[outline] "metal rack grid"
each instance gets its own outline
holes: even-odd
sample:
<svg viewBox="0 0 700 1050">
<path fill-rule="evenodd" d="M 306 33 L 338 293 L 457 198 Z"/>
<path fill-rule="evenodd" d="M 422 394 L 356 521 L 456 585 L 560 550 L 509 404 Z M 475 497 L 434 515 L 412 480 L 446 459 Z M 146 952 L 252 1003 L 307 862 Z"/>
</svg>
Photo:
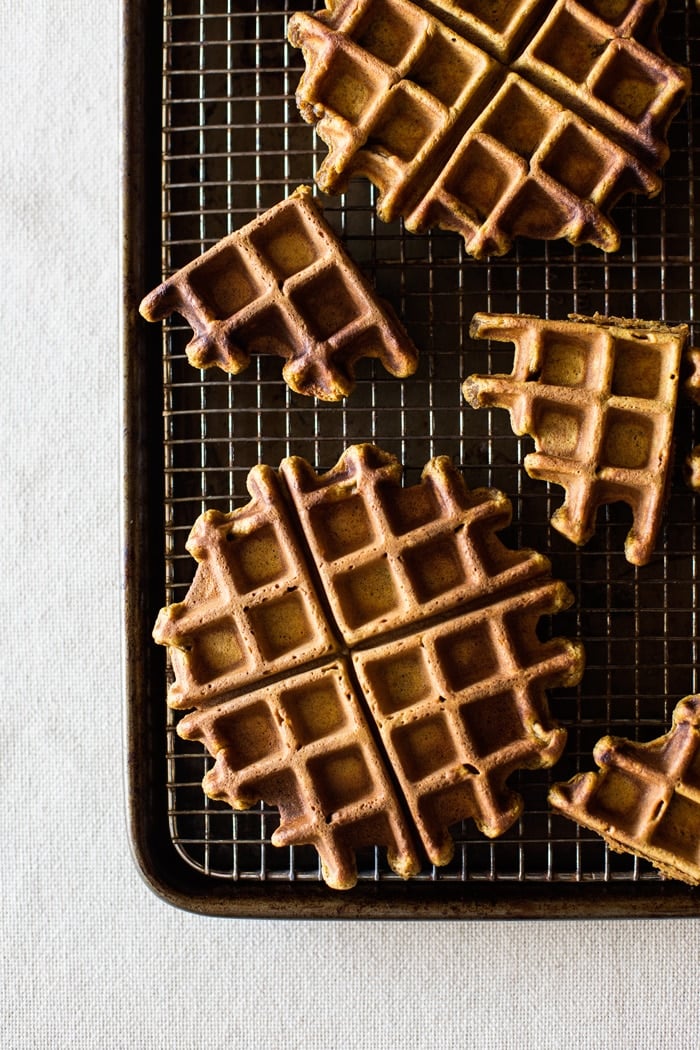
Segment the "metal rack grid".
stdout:
<svg viewBox="0 0 700 1050">
<path fill-rule="evenodd" d="M 681 396 L 677 418 L 676 463 L 666 516 L 653 561 L 639 570 L 627 563 L 622 552 L 631 512 L 619 504 L 603 509 L 596 537 L 579 551 L 547 526 L 562 491 L 528 479 L 520 465 L 532 442 L 514 437 L 505 411 L 471 409 L 461 400 L 460 381 L 472 372 L 510 371 L 511 347 L 470 342 L 468 324 L 475 311 L 524 312 L 559 319 L 573 311 L 690 323 L 693 341 L 698 277 L 695 230 L 694 170 L 696 153 L 692 97 L 672 124 L 663 192 L 654 200 L 625 198 L 614 211 L 624 242 L 614 256 L 562 243 L 520 242 L 506 258 L 477 262 L 466 255 L 456 234 L 409 235 L 400 223 L 383 225 L 374 214 L 375 190 L 366 182 L 353 183 L 345 197 L 323 199 L 326 216 L 380 294 L 394 304 L 420 351 L 419 371 L 405 382 L 390 377 L 369 361 L 358 368 L 358 388 L 342 405 L 328 405 L 292 393 L 282 382 L 280 360 L 258 357 L 240 377 L 192 370 L 183 353 L 191 332 L 175 317 L 163 328 L 164 525 L 166 545 L 162 599 L 168 603 L 183 599 L 195 567 L 183 544 L 195 519 L 206 508 L 229 510 L 246 502 L 246 472 L 259 461 L 275 466 L 288 454 L 302 455 L 319 469 L 332 467 L 347 444 L 371 440 L 399 457 L 412 484 L 429 458 L 442 453 L 454 457 L 470 487 L 491 485 L 506 491 L 513 503 L 513 523 L 502 538 L 511 546 L 532 546 L 550 556 L 554 575 L 565 580 L 576 595 L 575 606 L 552 623 L 551 632 L 584 640 L 588 666 L 579 688 L 550 692 L 551 713 L 570 731 L 566 754 L 552 771 L 524 772 L 512 780 L 525 799 L 524 815 L 503 838 L 488 842 L 469 823 L 455 829 L 456 857 L 445 869 L 426 868 L 418 878 L 430 882 L 617 882 L 659 881 L 649 864 L 610 852 L 600 838 L 547 811 L 548 784 L 593 767 L 591 747 L 607 731 L 645 741 L 665 732 L 676 701 L 697 689 L 697 498 L 684 486 L 681 464 L 694 442 L 695 408 Z M 312 178 L 326 151 L 297 113 L 293 92 L 303 67 L 300 55 L 285 40 L 286 23 L 298 0 L 263 0 L 242 6 L 231 0 L 166 0 L 163 24 L 162 272 L 169 274 Z M 277 849 L 269 844 L 278 816 L 263 806 L 238 814 L 204 797 L 200 782 L 211 761 L 198 746 L 179 740 L 170 717 L 167 735 L 167 783 L 171 839 L 187 864 L 216 879 L 261 882 L 321 881 L 318 861 L 312 848 Z M 672 0 L 661 30 L 669 57 L 692 67 L 700 19 L 682 0 Z M 378 850 L 359 857 L 361 882 L 395 880 Z"/>
</svg>

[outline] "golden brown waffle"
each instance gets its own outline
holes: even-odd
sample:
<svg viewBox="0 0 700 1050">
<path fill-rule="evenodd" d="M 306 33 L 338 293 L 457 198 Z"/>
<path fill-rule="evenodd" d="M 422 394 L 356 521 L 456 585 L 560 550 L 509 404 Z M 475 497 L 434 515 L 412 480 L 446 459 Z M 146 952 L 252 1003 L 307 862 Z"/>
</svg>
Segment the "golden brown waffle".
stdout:
<svg viewBox="0 0 700 1050">
<path fill-rule="evenodd" d="M 216 245 L 161 284 L 142 301 L 139 312 L 149 321 L 159 321 L 178 311 L 195 332 L 187 348 L 188 361 L 196 368 L 217 366 L 235 375 L 247 368 L 251 354 L 273 354 L 285 359 L 283 377 L 293 391 L 335 402 L 350 393 L 354 386 L 354 366 L 361 358 L 378 358 L 389 373 L 402 378 L 415 372 L 418 353 L 389 305 L 380 301 L 327 224 L 308 187 L 299 187 L 291 196 Z"/>
<path fill-rule="evenodd" d="M 290 43 L 302 49 L 306 67 L 296 92 L 302 118 L 313 124 L 330 151 L 314 178 L 326 193 L 342 192 L 353 175 L 367 176 L 379 188 L 378 216 L 388 222 L 402 216 L 408 229 L 419 232 L 435 225 L 461 233 L 468 251 L 476 257 L 506 252 L 516 236 L 590 242 L 609 252 L 619 247 L 619 234 L 608 213 L 625 192 L 656 194 L 661 186 L 657 172 L 668 156 L 666 129 L 689 91 L 689 72 L 670 63 L 661 52 L 655 30 L 666 3 L 650 0 L 622 0 L 618 3 L 535 0 L 415 0 L 327 0 L 328 10 L 314 14 L 296 13 L 289 22 Z"/>
<path fill-rule="evenodd" d="M 550 793 L 550 802 L 556 811 L 601 835 L 614 851 L 631 853 L 649 860 L 663 875 L 696 885 L 700 884 L 700 696 L 690 696 L 681 701 L 674 712 L 672 729 L 662 737 L 645 744 L 608 736 L 599 741 L 592 754 L 600 771 L 580 774 L 567 783 L 554 785 Z"/>
<path fill-rule="evenodd" d="M 687 326 L 668 327 L 659 323 L 600 317 L 585 318 L 574 315 L 567 321 L 547 321 L 532 316 L 476 314 L 469 331 L 472 337 L 515 343 L 514 367 L 510 375 L 473 375 L 464 382 L 463 395 L 474 408 L 497 406 L 508 409 L 515 434 L 533 437 L 536 451 L 526 456 L 523 464 L 530 477 L 560 484 L 567 494 L 563 505 L 552 515 L 551 524 L 576 544 L 587 543 L 594 531 L 599 506 L 622 500 L 633 509 L 633 524 L 625 543 L 625 555 L 632 564 L 643 565 L 651 559 L 667 492 L 679 372 L 688 334 Z"/>
<path fill-rule="evenodd" d="M 262 464 L 251 471 L 247 482 L 252 501 L 229 514 L 208 510 L 195 522 L 186 546 L 199 565 L 185 600 L 161 609 L 153 634 L 158 642 L 168 646 L 175 678 L 167 699 L 172 708 L 185 709 L 213 702 L 230 691 L 336 652 L 338 647 L 319 602 L 313 580 L 292 526 L 276 473 Z"/>
<path fill-rule="evenodd" d="M 313 844 L 318 848 L 328 884 L 343 888 L 355 883 L 354 849 L 369 844 L 386 845 L 391 867 L 405 877 L 417 867 L 402 809 L 406 806 L 429 860 L 444 865 L 453 851 L 449 826 L 471 817 L 488 836 L 502 834 L 519 815 L 523 801 L 505 785 L 513 770 L 552 765 L 562 750 L 566 734 L 550 720 L 545 689 L 578 682 L 584 661 L 580 645 L 562 639 L 540 642 L 535 631 L 540 619 L 572 603 L 567 587 L 551 578 L 548 560 L 534 551 L 509 551 L 495 534 L 510 522 L 510 504 L 499 491 L 470 490 L 446 456 L 429 462 L 418 485 L 403 487 L 399 461 L 372 445 L 351 446 L 333 469 L 320 475 L 297 456 L 283 461 L 278 472 L 259 466 L 250 473 L 251 503 L 227 515 L 208 512 L 196 524 L 188 547 L 200 563 L 185 601 L 161 611 L 153 636 L 170 649 L 175 680 L 168 697 L 172 707 L 196 707 L 177 727 L 182 736 L 203 741 L 217 760 L 204 785 L 209 794 L 238 808 L 260 799 L 280 807 L 281 823 L 273 842 Z M 389 786 L 394 775 L 404 797 L 398 800 Z"/>
<path fill-rule="evenodd" d="M 437 457 L 426 466 L 420 486 L 400 487 L 402 467 L 394 457 L 370 445 L 351 446 L 332 470 L 320 477 L 301 457 L 289 457 L 279 467 L 310 550 L 334 619 L 347 645 L 353 646 L 382 634 L 408 628 L 414 623 L 495 594 L 549 572 L 549 561 L 533 550 L 508 550 L 494 534 L 510 523 L 511 507 L 506 495 L 490 488 L 469 491 L 448 457 Z"/>
<path fill-rule="evenodd" d="M 481 832 L 491 838 L 503 834 L 522 813 L 523 799 L 506 785 L 513 770 L 550 767 L 560 757 L 567 733 L 552 722 L 544 701 L 544 688 L 577 683 L 583 666 L 580 649 L 561 638 L 543 645 L 537 637 L 536 626 L 542 616 L 557 612 L 571 602 L 564 584 L 547 579 L 499 599 L 492 595 L 487 607 L 455 616 L 432 626 L 417 625 L 410 636 L 354 652 L 353 657 L 358 679 L 429 859 L 435 866 L 449 862 L 455 846 L 448 830 L 455 822 L 471 817 Z"/>
<path fill-rule="evenodd" d="M 420 865 L 408 825 L 372 737 L 343 658 L 246 694 L 185 717 L 177 727 L 183 738 L 200 740 L 217 759 L 202 783 L 207 795 L 243 810 L 261 798 L 280 809 L 280 824 L 271 839 L 275 846 L 312 844 L 320 855 L 323 878 L 334 889 L 350 889 L 357 880 L 355 851 L 362 846 L 379 845 L 386 848 L 389 867 L 404 878 L 417 873 Z"/>
</svg>

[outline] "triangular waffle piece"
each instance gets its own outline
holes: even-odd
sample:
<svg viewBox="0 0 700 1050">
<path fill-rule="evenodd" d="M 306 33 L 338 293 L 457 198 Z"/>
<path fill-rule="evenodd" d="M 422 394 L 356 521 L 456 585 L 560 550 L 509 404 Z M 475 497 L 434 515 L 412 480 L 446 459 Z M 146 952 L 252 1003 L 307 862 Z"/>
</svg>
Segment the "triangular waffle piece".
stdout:
<svg viewBox="0 0 700 1050">
<path fill-rule="evenodd" d="M 177 729 L 184 738 L 201 740 L 217 760 L 202 784 L 207 794 L 242 810 L 260 799 L 279 808 L 281 822 L 271 838 L 275 846 L 309 844 L 318 849 L 324 880 L 335 889 L 349 889 L 357 882 L 356 849 L 375 844 L 386 848 L 389 866 L 403 878 L 418 873 L 420 863 L 401 807 L 374 742 L 343 660 L 290 677 L 182 719 Z"/>
<path fill-rule="evenodd" d="M 189 547 L 200 564 L 185 601 L 162 610 L 153 635 L 170 648 L 175 679 L 168 696 L 171 707 L 196 707 L 177 727 L 182 736 L 203 741 L 217 760 L 204 790 L 238 808 L 261 799 L 280 808 L 281 824 L 272 841 L 316 845 L 328 883 L 343 888 L 355 881 L 354 850 L 369 843 L 387 846 L 390 864 L 404 877 L 416 870 L 402 807 L 407 809 L 430 861 L 444 865 L 453 849 L 449 826 L 471 817 L 488 836 L 502 834 L 518 817 L 523 801 L 505 785 L 513 770 L 552 765 L 564 746 L 565 734 L 550 718 L 545 689 L 578 682 L 584 661 L 581 646 L 563 639 L 541 642 L 535 631 L 540 619 L 570 605 L 573 597 L 562 583 L 551 578 L 549 561 L 533 551 L 509 551 L 495 534 L 510 522 L 510 505 L 501 493 L 486 489 L 469 491 L 451 461 L 441 456 L 428 463 L 418 484 L 404 487 L 399 461 L 372 445 L 349 447 L 334 468 L 320 475 L 297 456 L 283 461 L 278 472 L 259 466 L 249 476 L 250 504 L 227 515 L 208 512 L 195 525 Z M 394 776 L 402 792 L 397 799 L 390 786 Z"/>
<path fill-rule="evenodd" d="M 549 560 L 533 550 L 511 551 L 495 535 L 511 522 L 511 505 L 504 493 L 491 489 L 468 490 L 448 457 L 437 457 L 425 467 L 419 486 L 401 487 L 402 466 L 393 456 L 369 445 L 350 446 L 333 469 L 320 476 L 300 457 L 291 457 L 282 463 L 280 469 L 311 552 L 336 624 L 346 644 L 352 646 L 386 633 L 409 628 L 411 624 L 485 599 L 549 573 Z"/>
<path fill-rule="evenodd" d="M 197 368 L 219 367 L 235 375 L 247 368 L 251 354 L 273 354 L 284 359 L 283 377 L 293 391 L 335 402 L 354 389 L 354 365 L 360 358 L 378 358 L 389 373 L 402 378 L 415 372 L 418 353 L 389 305 L 379 300 L 326 221 L 307 187 L 299 187 L 291 196 L 216 245 L 169 278 L 142 301 L 139 312 L 149 321 L 159 321 L 178 311 L 195 331 L 187 349 L 188 361 Z"/>
<path fill-rule="evenodd" d="M 229 514 L 208 510 L 195 522 L 186 547 L 200 565 L 184 601 L 161 609 L 154 631 L 155 641 L 168 646 L 175 678 L 167 700 L 172 708 L 183 709 L 215 702 L 224 694 L 336 652 L 338 646 L 319 603 L 314 583 L 282 497 L 276 473 L 264 465 L 251 470 L 247 483 L 251 502 Z"/>
<path fill-rule="evenodd" d="M 543 700 L 545 688 L 577 684 L 583 661 L 579 647 L 560 638 L 544 645 L 535 634 L 540 617 L 559 611 L 570 603 L 569 593 L 562 583 L 547 578 L 501 598 L 492 597 L 487 607 L 428 626 L 417 625 L 408 637 L 353 652 L 357 676 L 429 859 L 437 866 L 448 862 L 453 854 L 453 840 L 447 829 L 459 820 L 472 818 L 481 832 L 491 838 L 502 835 L 522 813 L 523 799 L 506 785 L 515 769 L 547 768 L 557 761 L 565 744 L 566 732 L 552 721 Z"/>
<path fill-rule="evenodd" d="M 515 343 L 514 367 L 510 375 L 473 375 L 464 382 L 463 395 L 474 408 L 497 406 L 508 409 L 515 434 L 533 437 L 536 451 L 526 456 L 523 464 L 530 477 L 560 484 L 566 491 L 565 503 L 552 516 L 552 525 L 576 544 L 585 544 L 594 533 L 598 507 L 621 500 L 633 508 L 633 524 L 625 543 L 625 555 L 632 564 L 643 565 L 651 559 L 668 486 L 679 372 L 688 334 L 687 326 L 668 327 L 659 323 L 572 315 L 569 321 L 547 321 L 532 316 L 476 314 L 469 331 L 472 337 Z"/>
<path fill-rule="evenodd" d="M 652 195 L 661 189 L 657 171 L 667 158 L 666 129 L 689 91 L 689 73 L 671 64 L 660 51 L 654 28 L 666 5 L 660 0 L 624 0 L 620 3 L 530 0 L 490 3 L 466 0 L 327 0 L 327 9 L 316 14 L 296 13 L 289 22 L 290 43 L 302 49 L 306 66 L 295 96 L 303 119 L 313 124 L 330 151 L 314 178 L 329 193 L 341 192 L 354 175 L 366 176 L 379 188 L 378 215 L 387 222 L 402 216 L 409 231 L 421 231 L 435 225 L 461 233 L 468 252 L 477 257 L 507 252 L 515 236 L 590 242 L 607 251 L 619 247 L 619 234 L 608 213 L 620 196 L 631 191 Z"/>
<path fill-rule="evenodd" d="M 600 771 L 580 774 L 567 783 L 554 785 L 550 793 L 550 803 L 556 811 L 601 835 L 614 851 L 631 853 L 650 861 L 663 875 L 695 885 L 700 884 L 700 696 L 690 696 L 679 702 L 674 712 L 672 729 L 660 738 L 643 744 L 608 736 L 599 741 L 592 754 Z"/>
</svg>

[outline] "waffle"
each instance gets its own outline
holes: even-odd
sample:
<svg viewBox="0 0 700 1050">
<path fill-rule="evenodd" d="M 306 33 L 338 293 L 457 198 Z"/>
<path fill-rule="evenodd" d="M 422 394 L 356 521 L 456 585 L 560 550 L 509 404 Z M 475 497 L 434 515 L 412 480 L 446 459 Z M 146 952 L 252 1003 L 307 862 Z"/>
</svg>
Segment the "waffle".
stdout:
<svg viewBox="0 0 700 1050">
<path fill-rule="evenodd" d="M 199 517 L 190 534 L 186 547 L 199 564 L 185 601 L 169 605 L 160 612 L 153 634 L 158 642 L 168 646 L 175 679 L 168 693 L 168 703 L 177 710 L 214 703 L 221 695 L 337 652 L 338 644 L 326 621 L 312 578 L 288 514 L 276 473 L 262 464 L 250 471 L 247 483 L 251 502 L 229 514 L 210 509 Z"/>
<path fill-rule="evenodd" d="M 198 369 L 216 366 L 235 375 L 247 368 L 251 354 L 271 354 L 284 358 L 283 377 L 293 391 L 331 401 L 341 400 L 354 389 L 354 366 L 361 358 L 378 358 L 389 373 L 402 378 L 415 372 L 418 353 L 389 305 L 378 299 L 325 220 L 308 187 L 299 187 L 292 195 L 216 245 L 161 284 L 142 301 L 139 312 L 149 321 L 160 321 L 176 311 L 185 318 L 195 333 L 186 349 L 189 362 Z"/>
<path fill-rule="evenodd" d="M 536 629 L 541 618 L 567 607 L 573 598 L 564 584 L 551 578 L 549 561 L 535 551 L 507 549 L 496 534 L 510 522 L 510 505 L 503 494 L 489 489 L 470 490 L 446 456 L 429 461 L 417 485 L 403 486 L 400 462 L 372 445 L 349 447 L 334 468 L 319 475 L 300 457 L 284 459 L 278 471 L 259 465 L 249 476 L 250 503 L 226 515 L 209 511 L 195 524 L 188 547 L 200 564 L 184 601 L 161 611 L 154 632 L 156 641 L 169 646 L 174 676 L 168 699 L 173 708 L 195 708 L 177 726 L 183 738 L 202 740 L 216 760 L 204 783 L 205 792 L 238 808 L 260 799 L 279 807 L 281 823 L 272 840 L 278 844 L 312 843 L 319 850 L 324 878 L 332 887 L 347 888 L 357 879 L 354 851 L 369 844 L 386 846 L 390 866 L 403 877 L 417 870 L 410 835 L 415 835 L 432 864 L 446 864 L 453 853 L 452 824 L 471 818 L 489 837 L 503 833 L 521 813 L 522 801 L 505 783 L 514 770 L 553 765 L 565 744 L 565 733 L 550 718 L 545 689 L 577 683 L 582 671 L 582 646 L 564 639 L 539 640 Z M 296 610 L 290 618 L 282 607 L 292 599 Z"/>
<path fill-rule="evenodd" d="M 350 889 L 357 881 L 356 849 L 374 844 L 386 847 L 389 866 L 403 878 L 416 874 L 421 866 L 405 817 L 370 733 L 345 663 L 342 659 L 291 677 L 184 718 L 177 727 L 183 738 L 200 740 L 217 759 L 202 783 L 207 795 L 242 810 L 261 799 L 279 809 L 281 822 L 271 838 L 275 846 L 313 845 L 319 853 L 323 878 L 332 889 Z"/>
<path fill-rule="evenodd" d="M 412 624 L 486 598 L 547 573 L 548 560 L 532 550 L 510 551 L 494 535 L 510 523 L 511 505 L 503 493 L 485 488 L 469 491 L 448 457 L 438 457 L 427 466 L 420 485 L 404 489 L 400 486 L 401 466 L 395 458 L 368 444 L 349 447 L 335 468 L 320 477 L 301 457 L 289 457 L 279 467 L 321 580 L 325 597 L 346 645 L 353 646 L 383 634 L 410 628 Z"/>
<path fill-rule="evenodd" d="M 508 409 L 515 434 L 533 437 L 536 451 L 525 456 L 524 465 L 530 477 L 556 483 L 565 489 L 565 501 L 552 517 L 552 525 L 577 545 L 585 544 L 594 533 L 599 506 L 623 500 L 633 509 L 633 524 L 624 543 L 627 561 L 641 566 L 651 559 L 667 492 L 679 371 L 688 335 L 687 326 L 667 327 L 659 323 L 572 315 L 569 321 L 549 321 L 530 316 L 476 314 L 472 321 L 470 336 L 515 343 L 514 367 L 510 375 L 473 375 L 464 382 L 463 395 L 474 408 L 494 406 Z"/>
<path fill-rule="evenodd" d="M 295 95 L 301 116 L 315 128 L 330 150 L 315 176 L 318 187 L 329 193 L 343 192 L 352 176 L 366 176 L 378 189 L 377 213 L 387 223 L 401 216 L 414 233 L 436 226 L 459 232 L 469 253 L 476 257 L 504 254 L 517 236 L 591 243 L 608 252 L 619 248 L 620 236 L 608 212 L 628 191 L 653 196 L 661 187 L 658 171 L 668 157 L 667 128 L 689 91 L 689 72 L 670 63 L 661 52 L 655 30 L 666 4 L 652 0 L 622 0 L 618 3 L 530 0 L 492 3 L 470 0 L 327 0 L 328 10 L 316 14 L 296 13 L 289 22 L 288 40 L 302 51 L 306 66 Z"/>
<path fill-rule="evenodd" d="M 580 774 L 567 783 L 554 785 L 550 793 L 550 802 L 556 811 L 601 835 L 612 849 L 618 852 L 628 852 L 648 860 L 665 876 L 700 885 L 700 696 L 684 698 L 676 707 L 671 731 L 655 740 L 643 744 L 607 736 L 598 742 L 592 754 L 600 771 Z"/>
</svg>

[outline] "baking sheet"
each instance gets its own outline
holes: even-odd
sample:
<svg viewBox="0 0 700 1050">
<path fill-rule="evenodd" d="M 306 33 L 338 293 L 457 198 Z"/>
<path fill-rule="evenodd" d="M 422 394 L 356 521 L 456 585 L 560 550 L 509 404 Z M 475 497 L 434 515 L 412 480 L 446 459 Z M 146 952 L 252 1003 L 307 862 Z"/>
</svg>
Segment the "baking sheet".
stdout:
<svg viewBox="0 0 700 1050">
<path fill-rule="evenodd" d="M 327 218 L 379 293 L 393 304 L 421 352 L 418 374 L 402 382 L 371 361 L 359 364 L 357 389 L 342 405 L 325 404 L 294 394 L 283 384 L 279 359 L 258 358 L 239 376 L 193 370 L 183 352 L 191 331 L 176 315 L 163 326 L 149 326 L 135 315 L 139 300 L 160 280 L 312 178 L 327 150 L 296 111 L 294 91 L 304 63 L 285 38 L 287 20 L 298 3 L 171 0 L 127 5 L 125 19 L 125 404 L 126 682 L 131 840 L 148 883 L 171 902 L 200 912 L 255 915 L 468 916 L 695 914 L 697 892 L 660 879 L 648 863 L 609 851 L 600 838 L 548 811 L 548 785 L 593 767 L 592 746 L 606 732 L 646 741 L 667 731 L 676 701 L 697 690 L 697 498 L 683 483 L 682 462 L 696 440 L 696 409 L 680 397 L 672 487 L 655 557 L 641 569 L 627 564 L 622 551 L 632 512 L 618 504 L 602 509 L 595 538 L 579 551 L 547 525 L 563 491 L 529 479 L 520 465 L 533 442 L 513 436 L 505 410 L 472 410 L 462 399 L 460 383 L 470 372 L 510 372 L 512 347 L 472 342 L 468 323 L 476 311 L 532 313 L 551 318 L 596 312 L 689 324 L 696 344 L 695 99 L 690 98 L 671 126 L 663 190 L 655 200 L 626 198 L 613 210 L 624 239 L 614 256 L 562 243 L 519 242 L 505 258 L 474 261 L 453 233 L 408 234 L 400 222 L 385 226 L 374 215 L 374 188 L 360 180 L 342 198 L 321 198 Z M 455 828 L 455 860 L 405 883 L 392 874 L 379 850 L 361 854 L 358 888 L 340 895 L 324 887 L 314 849 L 270 846 L 278 815 L 263 806 L 238 814 L 204 796 L 199 783 L 211 761 L 199 746 L 179 740 L 165 702 L 168 670 L 164 653 L 149 638 L 159 606 L 184 598 L 195 567 L 183 544 L 197 515 L 209 507 L 227 511 L 246 502 L 245 475 L 259 461 L 275 466 L 288 454 L 304 455 L 317 469 L 330 469 L 348 444 L 370 440 L 401 458 L 411 484 L 432 455 L 451 455 L 470 485 L 502 488 L 513 502 L 513 524 L 501 537 L 511 546 L 534 547 L 550 556 L 554 573 L 575 591 L 575 605 L 542 629 L 584 640 L 587 668 L 579 688 L 550 691 L 551 712 L 570 734 L 565 754 L 552 771 L 524 771 L 511 779 L 526 800 L 523 816 L 502 839 L 486 841 L 469 822 Z M 671 59 L 694 67 L 700 18 L 692 5 L 673 1 L 662 25 L 663 46 Z"/>
</svg>

